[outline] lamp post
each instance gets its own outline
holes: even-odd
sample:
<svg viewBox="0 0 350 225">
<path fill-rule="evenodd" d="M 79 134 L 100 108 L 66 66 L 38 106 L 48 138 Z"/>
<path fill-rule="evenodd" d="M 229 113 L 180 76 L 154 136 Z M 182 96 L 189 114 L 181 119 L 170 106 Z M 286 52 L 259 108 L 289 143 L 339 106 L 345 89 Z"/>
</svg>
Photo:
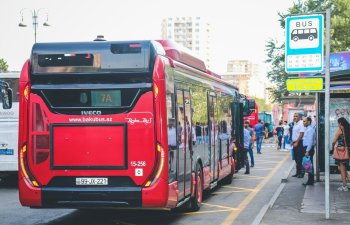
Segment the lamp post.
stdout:
<svg viewBox="0 0 350 225">
<path fill-rule="evenodd" d="M 24 11 L 29 11 L 31 13 L 32 17 L 32 23 L 34 31 L 35 44 L 37 41 L 37 29 L 39 24 L 38 21 L 39 14 L 43 8 L 36 9 L 32 10 L 25 8 L 20 11 L 21 17 L 21 22 L 17 25 L 20 27 L 27 27 L 27 24 L 24 23 L 24 20 L 23 15 Z M 48 13 L 46 13 L 46 20 L 43 24 L 43 26 L 50 26 L 48 22 Z"/>
</svg>

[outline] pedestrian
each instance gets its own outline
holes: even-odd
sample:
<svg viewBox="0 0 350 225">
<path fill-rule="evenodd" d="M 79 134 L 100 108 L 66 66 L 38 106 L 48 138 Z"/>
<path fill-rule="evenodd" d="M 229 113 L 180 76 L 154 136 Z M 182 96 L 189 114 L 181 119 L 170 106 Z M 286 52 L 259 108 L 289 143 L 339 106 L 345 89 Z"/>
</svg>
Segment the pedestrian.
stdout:
<svg viewBox="0 0 350 225">
<path fill-rule="evenodd" d="M 248 130 L 251 137 L 251 139 L 249 145 L 248 151 L 250 158 L 251 162 L 250 167 L 254 167 L 255 163 L 254 161 L 254 157 L 252 148 L 254 141 L 254 132 L 249 122 L 250 121 L 245 121 L 244 128 Z"/>
<path fill-rule="evenodd" d="M 195 146 L 197 141 L 196 131 L 194 126 L 192 126 L 192 142 L 193 146 Z"/>
<path fill-rule="evenodd" d="M 287 121 L 284 121 L 283 130 L 284 131 L 283 136 L 283 150 L 286 150 L 286 144 L 290 144 L 289 139 L 289 132 L 290 128 Z"/>
<path fill-rule="evenodd" d="M 348 174 L 346 166 L 348 165 L 349 161 L 349 154 L 347 154 L 347 157 L 343 157 L 343 159 L 340 159 L 340 158 L 335 155 L 337 155 L 335 151 L 339 148 L 339 150 L 342 149 L 346 151 L 350 151 L 349 150 L 348 146 L 350 145 L 350 126 L 348 121 L 343 117 L 342 117 L 338 119 L 338 128 L 335 134 L 332 144 L 333 158 L 335 158 L 335 162 L 338 166 L 338 169 L 341 174 L 342 184 L 343 185 L 338 188 L 338 191 L 348 191 L 347 181 L 349 181 L 349 174 Z M 336 143 L 337 145 L 335 149 L 335 147 Z"/>
<path fill-rule="evenodd" d="M 269 124 L 267 123 L 265 123 L 264 126 L 264 135 L 265 143 L 269 142 L 268 141 L 269 135 L 268 137 L 269 133 L 269 129 L 268 128 Z"/>
<path fill-rule="evenodd" d="M 293 145 L 292 140 L 292 134 L 294 123 L 293 121 L 289 123 L 289 128 L 290 126 L 289 131 L 290 136 L 289 134 L 289 139 L 291 150 L 290 148 L 292 159 L 293 160 L 295 160 L 294 153 Z"/>
<path fill-rule="evenodd" d="M 294 125 L 293 124 L 292 135 L 292 143 L 293 147 L 294 157 L 296 164 L 296 174 L 292 177 L 303 178 L 304 176 L 302 165 L 303 149 L 302 138 L 303 138 L 305 127 L 304 129 L 303 123 L 300 118 L 300 114 L 299 113 L 295 113 L 293 117 Z"/>
<path fill-rule="evenodd" d="M 278 140 L 278 150 L 281 150 L 282 146 L 282 138 L 284 134 L 284 129 L 282 125 L 282 121 L 280 121 L 278 126 L 276 128 L 276 132 Z"/>
<path fill-rule="evenodd" d="M 315 130 L 313 126 L 311 125 L 312 121 L 313 120 L 309 117 L 303 119 L 303 124 L 305 128 L 305 130 L 303 138 L 303 150 L 306 157 L 310 157 L 312 168 L 310 172 L 308 172 L 308 179 L 306 183 L 303 183 L 303 185 L 313 185 L 314 183 L 313 161 L 314 152 L 315 152 L 314 148 L 315 144 Z"/>
<path fill-rule="evenodd" d="M 196 122 L 195 131 L 196 138 L 197 144 L 202 144 L 202 127 L 201 127 L 199 122 Z"/>
<path fill-rule="evenodd" d="M 248 130 L 244 126 L 244 142 L 243 155 L 243 159 L 246 169 L 245 174 L 249 174 L 250 172 L 249 163 L 247 153 L 248 153 L 249 145 L 251 141 L 251 136 Z"/>
<path fill-rule="evenodd" d="M 177 147 L 176 138 L 176 130 L 174 125 L 175 125 L 173 120 L 169 120 L 168 129 L 168 141 L 169 159 L 169 171 L 173 171 L 174 168 L 175 170 L 175 164 L 173 169 L 174 153 Z"/>
<path fill-rule="evenodd" d="M 257 150 L 257 154 L 261 154 L 261 147 L 264 136 L 264 125 L 263 121 L 259 119 L 258 121 L 259 123 L 255 125 L 254 129 L 256 140 Z"/>
</svg>

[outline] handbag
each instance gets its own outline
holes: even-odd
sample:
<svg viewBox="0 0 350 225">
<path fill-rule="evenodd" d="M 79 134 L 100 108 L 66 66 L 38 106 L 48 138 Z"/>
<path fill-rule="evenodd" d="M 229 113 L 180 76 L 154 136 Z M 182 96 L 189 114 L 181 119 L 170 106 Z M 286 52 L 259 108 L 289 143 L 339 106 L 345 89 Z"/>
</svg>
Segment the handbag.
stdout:
<svg viewBox="0 0 350 225">
<path fill-rule="evenodd" d="M 302 165 L 305 171 L 305 172 L 310 173 L 311 173 L 313 169 L 311 160 L 309 156 L 304 156 L 302 160 Z"/>
<path fill-rule="evenodd" d="M 342 133 L 344 138 L 344 142 L 345 146 L 338 146 L 336 147 L 334 152 L 333 154 L 333 158 L 337 160 L 348 160 L 349 158 L 349 154 L 348 147 L 346 141 L 345 135 L 342 129 Z"/>
</svg>

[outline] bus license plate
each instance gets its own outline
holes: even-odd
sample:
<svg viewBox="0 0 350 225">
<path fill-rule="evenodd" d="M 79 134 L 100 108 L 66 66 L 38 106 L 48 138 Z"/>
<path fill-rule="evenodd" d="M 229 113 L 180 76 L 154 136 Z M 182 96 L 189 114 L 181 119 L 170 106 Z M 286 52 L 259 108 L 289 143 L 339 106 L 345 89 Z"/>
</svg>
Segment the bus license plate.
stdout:
<svg viewBox="0 0 350 225">
<path fill-rule="evenodd" d="M 76 178 L 76 185 L 108 185 L 108 178 Z"/>
</svg>

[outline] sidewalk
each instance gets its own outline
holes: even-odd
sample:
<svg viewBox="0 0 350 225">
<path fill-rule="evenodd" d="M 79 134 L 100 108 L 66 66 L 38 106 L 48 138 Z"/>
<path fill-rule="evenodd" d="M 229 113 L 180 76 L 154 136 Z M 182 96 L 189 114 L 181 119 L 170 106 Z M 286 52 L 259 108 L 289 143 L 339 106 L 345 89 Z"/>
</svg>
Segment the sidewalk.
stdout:
<svg viewBox="0 0 350 225">
<path fill-rule="evenodd" d="M 301 179 L 290 177 L 295 173 L 294 168 L 285 181 L 284 179 L 285 185 L 279 196 L 271 207 L 268 209 L 260 223 L 262 225 L 292 225 L 299 224 L 315 225 L 332 224 L 332 225 L 345 224 L 350 225 L 350 192 L 340 192 L 336 189 L 341 185 L 340 174 L 330 174 L 330 203 L 331 215 L 329 220 L 325 220 L 325 186 L 323 181 L 317 182 L 312 186 L 303 186 L 302 183 L 306 181 L 307 177 Z M 324 180 L 322 176 L 320 180 Z"/>
</svg>

